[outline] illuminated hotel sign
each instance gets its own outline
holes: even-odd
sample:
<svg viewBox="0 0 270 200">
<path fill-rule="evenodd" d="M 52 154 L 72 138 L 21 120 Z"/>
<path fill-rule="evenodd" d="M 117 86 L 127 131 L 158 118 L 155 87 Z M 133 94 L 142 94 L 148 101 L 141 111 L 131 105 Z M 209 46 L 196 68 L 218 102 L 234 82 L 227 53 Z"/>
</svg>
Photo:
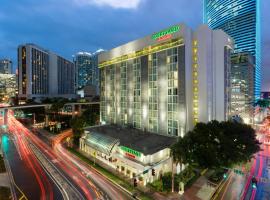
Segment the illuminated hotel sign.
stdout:
<svg viewBox="0 0 270 200">
<path fill-rule="evenodd" d="M 137 157 L 141 157 L 141 153 L 139 152 L 124 146 L 119 147 L 121 148 L 121 150 L 125 152 L 126 153 L 128 153 L 125 155 L 130 155 L 130 154 Z"/>
<path fill-rule="evenodd" d="M 177 26 L 174 26 L 170 28 L 163 31 L 161 31 L 152 35 L 152 39 L 155 40 L 160 41 L 172 38 L 172 34 L 179 31 L 180 30 L 180 26 L 179 25 L 175 25 Z"/>
</svg>

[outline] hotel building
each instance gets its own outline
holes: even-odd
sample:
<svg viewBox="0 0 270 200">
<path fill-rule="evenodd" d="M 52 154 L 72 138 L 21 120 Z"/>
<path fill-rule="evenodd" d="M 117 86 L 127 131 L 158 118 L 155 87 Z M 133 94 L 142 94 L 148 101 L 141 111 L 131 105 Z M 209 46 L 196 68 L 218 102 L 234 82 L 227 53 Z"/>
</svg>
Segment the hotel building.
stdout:
<svg viewBox="0 0 270 200">
<path fill-rule="evenodd" d="M 18 72 L 19 94 L 19 98 L 23 100 L 30 99 L 40 99 L 48 97 L 57 97 L 72 98 L 76 97 L 75 92 L 75 67 L 73 63 L 68 60 L 61 57 L 50 51 L 44 49 L 33 44 L 26 44 L 18 46 Z"/>
<path fill-rule="evenodd" d="M 189 27 L 183 24 L 178 24 L 145 37 L 120 46 L 99 55 L 101 100 L 100 105 L 102 126 L 86 128 L 85 133 L 80 139 L 80 150 L 88 156 L 105 165 L 114 172 L 121 173 L 132 180 L 137 181 L 143 185 L 158 179 L 163 174 L 170 171 L 173 163 L 170 154 L 170 148 L 176 141 L 176 136 L 183 136 L 188 131 L 192 129 L 197 122 L 207 122 L 211 120 L 226 120 L 229 109 L 230 59 L 233 43 L 230 37 L 221 30 L 211 30 L 205 25 L 200 26 L 196 31 L 192 31 Z"/>
<path fill-rule="evenodd" d="M 131 126 L 141 130 L 164 135 L 177 136 L 182 136 L 189 130 L 191 130 L 196 122 L 206 122 L 215 119 L 221 121 L 227 119 L 229 107 L 229 92 L 230 54 L 233 46 L 233 42 L 229 36 L 220 30 L 211 30 L 205 25 L 200 26 L 196 31 L 192 31 L 190 28 L 183 24 L 178 24 L 167 29 L 117 47 L 107 52 L 100 54 L 99 58 L 99 62 L 101 81 L 101 122 L 108 124 L 117 124 L 123 126 Z"/>
</svg>

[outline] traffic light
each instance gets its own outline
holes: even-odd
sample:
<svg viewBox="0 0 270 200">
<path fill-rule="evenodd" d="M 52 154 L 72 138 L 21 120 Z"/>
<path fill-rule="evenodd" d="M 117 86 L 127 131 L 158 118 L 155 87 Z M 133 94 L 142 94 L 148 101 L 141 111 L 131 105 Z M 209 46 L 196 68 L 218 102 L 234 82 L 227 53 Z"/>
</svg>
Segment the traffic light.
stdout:
<svg viewBox="0 0 270 200">
<path fill-rule="evenodd" d="M 135 177 L 134 182 L 134 187 L 137 187 L 137 179 Z"/>
<path fill-rule="evenodd" d="M 256 189 L 257 187 L 257 180 L 254 176 L 252 179 L 252 188 Z"/>
<path fill-rule="evenodd" d="M 223 175 L 224 180 L 225 179 L 227 179 L 227 174 L 225 172 Z"/>
<path fill-rule="evenodd" d="M 155 176 L 155 169 L 152 169 L 152 176 Z"/>
</svg>

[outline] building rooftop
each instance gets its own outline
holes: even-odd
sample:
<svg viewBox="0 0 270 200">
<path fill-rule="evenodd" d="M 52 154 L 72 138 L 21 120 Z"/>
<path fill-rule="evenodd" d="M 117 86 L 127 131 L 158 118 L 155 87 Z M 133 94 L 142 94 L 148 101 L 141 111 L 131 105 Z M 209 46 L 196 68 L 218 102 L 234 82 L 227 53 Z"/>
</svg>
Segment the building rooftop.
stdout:
<svg viewBox="0 0 270 200">
<path fill-rule="evenodd" d="M 118 145 L 127 147 L 142 153 L 145 155 L 150 155 L 155 153 L 161 150 L 169 147 L 176 142 L 176 138 L 161 135 L 155 134 L 132 128 L 129 128 L 125 127 L 125 128 L 115 125 L 105 125 L 103 126 L 99 126 L 87 128 L 85 130 L 89 131 L 90 133 L 93 132 L 101 134 L 107 137 L 116 138 L 114 139 L 119 139 L 120 143 L 121 144 Z"/>
</svg>

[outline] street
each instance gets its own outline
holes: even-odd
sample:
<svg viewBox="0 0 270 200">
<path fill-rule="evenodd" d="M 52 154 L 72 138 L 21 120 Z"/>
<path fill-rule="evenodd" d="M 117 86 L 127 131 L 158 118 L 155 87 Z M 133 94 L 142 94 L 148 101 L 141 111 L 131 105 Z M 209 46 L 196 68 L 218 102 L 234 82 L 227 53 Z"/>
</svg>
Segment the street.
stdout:
<svg viewBox="0 0 270 200">
<path fill-rule="evenodd" d="M 43 169 L 39 166 L 40 171 L 35 174 L 35 177 L 37 181 L 34 185 L 40 185 L 41 192 L 36 192 L 40 190 L 35 190 L 36 195 L 32 198 L 33 193 L 29 192 L 30 196 L 26 195 L 28 199 L 39 199 L 36 197 L 49 196 L 49 199 L 69 199 L 116 199 L 114 200 L 131 199 L 130 195 L 121 188 L 112 183 L 103 176 L 83 162 L 71 154 L 63 148 L 59 140 L 54 149 L 53 149 L 26 128 L 18 121 L 13 117 L 11 111 L 8 116 L 8 124 L 9 130 L 12 135 L 6 135 L 6 137 L 13 137 L 20 148 L 16 148 L 14 143 L 14 153 L 18 154 L 17 157 L 21 156 L 20 154 L 24 155 L 23 159 L 29 160 L 29 165 L 33 165 L 34 162 L 38 166 L 42 165 Z M 44 178 L 46 172 L 55 183 L 52 187 L 49 183 L 53 182 Z M 42 180 L 47 180 L 48 186 L 42 184 Z M 19 164 L 15 171 L 20 172 Z M 31 178 L 25 178 L 25 181 L 33 179 Z M 30 154 L 34 158 L 29 158 Z M 46 191 L 52 188 L 51 191 Z"/>
<path fill-rule="evenodd" d="M 61 193 L 58 188 L 54 183 L 47 175 L 41 167 L 32 153 L 29 151 L 27 155 L 18 153 L 17 148 L 14 142 L 14 138 L 6 134 L 2 135 L 3 147 L 4 156 L 8 163 L 10 172 L 11 172 L 14 180 L 14 186 L 17 198 L 20 199 L 22 196 L 26 199 L 51 199 L 49 200 L 56 199 L 63 199 Z"/>
<path fill-rule="evenodd" d="M 251 162 L 251 167 L 250 171 L 247 171 L 243 168 L 242 168 L 245 173 L 245 175 L 236 174 L 232 171 L 231 173 L 219 194 L 216 199 L 223 200 L 263 200 L 270 200 L 270 186 L 269 188 L 270 182 L 270 146 L 263 143 L 266 139 L 267 135 L 259 133 L 257 135 L 258 140 L 262 143 L 261 145 L 262 151 L 256 154 L 254 158 Z M 258 181 L 256 189 L 252 183 L 252 178 L 255 177 Z"/>
</svg>

